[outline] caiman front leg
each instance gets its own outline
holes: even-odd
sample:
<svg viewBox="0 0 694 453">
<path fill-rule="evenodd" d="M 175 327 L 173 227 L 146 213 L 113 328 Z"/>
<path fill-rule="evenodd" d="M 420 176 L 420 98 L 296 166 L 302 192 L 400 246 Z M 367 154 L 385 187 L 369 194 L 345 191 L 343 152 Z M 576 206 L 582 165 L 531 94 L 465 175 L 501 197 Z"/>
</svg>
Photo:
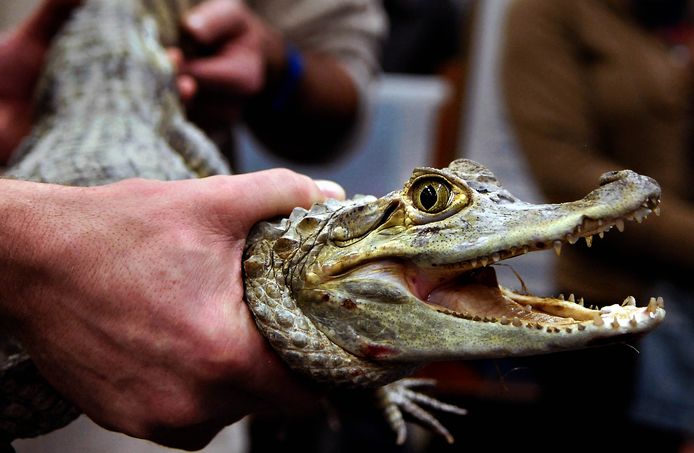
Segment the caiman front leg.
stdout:
<svg viewBox="0 0 694 453">
<path fill-rule="evenodd" d="M 412 387 L 433 386 L 437 383 L 434 379 L 416 378 L 405 378 L 386 385 L 377 390 L 377 397 L 385 412 L 386 417 L 390 425 L 397 434 L 397 445 L 403 445 L 406 439 L 407 430 L 402 411 L 405 411 L 446 439 L 448 443 L 453 443 L 454 439 L 448 430 L 431 414 L 418 404 L 442 411 L 462 415 L 467 415 L 467 410 L 440 401 L 424 394 L 411 390 Z"/>
</svg>

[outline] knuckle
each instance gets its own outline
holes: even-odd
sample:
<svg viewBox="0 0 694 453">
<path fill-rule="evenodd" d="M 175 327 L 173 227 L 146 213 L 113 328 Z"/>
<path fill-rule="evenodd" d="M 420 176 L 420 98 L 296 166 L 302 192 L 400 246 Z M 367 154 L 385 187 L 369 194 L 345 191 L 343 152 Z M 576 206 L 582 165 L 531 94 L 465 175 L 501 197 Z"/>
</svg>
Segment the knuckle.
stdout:
<svg viewBox="0 0 694 453">
<path fill-rule="evenodd" d="M 151 432 L 166 430 L 178 430 L 197 425 L 205 421 L 205 415 L 197 398 L 186 392 L 182 392 L 156 401 L 157 409 L 151 413 L 149 420 L 146 424 Z"/>
</svg>

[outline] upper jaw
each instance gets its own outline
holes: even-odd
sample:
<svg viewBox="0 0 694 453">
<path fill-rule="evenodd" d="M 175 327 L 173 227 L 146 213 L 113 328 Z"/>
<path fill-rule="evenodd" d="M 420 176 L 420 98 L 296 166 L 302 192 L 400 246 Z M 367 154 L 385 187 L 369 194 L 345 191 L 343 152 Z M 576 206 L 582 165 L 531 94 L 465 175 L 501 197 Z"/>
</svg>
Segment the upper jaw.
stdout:
<svg viewBox="0 0 694 453">
<path fill-rule="evenodd" d="M 653 179 L 628 171 L 604 174 L 600 186 L 581 200 L 558 204 L 535 205 L 517 201 L 506 203 L 495 203 L 481 197 L 477 200 L 474 212 L 461 213 L 460 225 L 451 224 L 451 228 L 459 230 L 461 240 L 436 256 L 426 254 L 414 259 L 420 266 L 443 267 L 453 267 L 462 270 L 470 270 L 536 250 L 552 249 L 559 255 L 564 244 L 575 244 L 581 237 L 591 247 L 595 234 L 602 238 L 604 234 L 614 228 L 621 232 L 628 221 L 641 222 L 654 211 L 659 216 L 660 188 Z"/>
</svg>

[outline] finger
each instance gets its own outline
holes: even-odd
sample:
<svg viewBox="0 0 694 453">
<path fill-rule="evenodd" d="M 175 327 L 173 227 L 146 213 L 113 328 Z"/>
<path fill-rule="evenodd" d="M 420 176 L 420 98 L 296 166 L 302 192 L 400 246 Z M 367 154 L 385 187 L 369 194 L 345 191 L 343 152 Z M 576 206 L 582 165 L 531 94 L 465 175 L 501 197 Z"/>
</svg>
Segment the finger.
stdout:
<svg viewBox="0 0 694 453">
<path fill-rule="evenodd" d="M 249 96 L 257 93 L 262 87 L 265 81 L 263 63 L 261 55 L 251 47 L 235 46 L 230 46 L 221 53 L 213 57 L 195 59 L 187 62 L 182 70 L 196 79 L 202 85 L 226 91 L 232 94 Z"/>
<path fill-rule="evenodd" d="M 210 45 L 241 34 L 247 27 L 247 13 L 242 3 L 237 0 L 209 0 L 194 7 L 183 19 L 183 26 L 191 35 L 196 40 L 202 44 Z"/>
<path fill-rule="evenodd" d="M 179 75 L 176 81 L 179 94 L 183 103 L 188 103 L 195 95 L 197 91 L 197 84 L 194 78 L 188 75 Z"/>
<path fill-rule="evenodd" d="M 171 47 L 166 49 L 166 53 L 168 58 L 174 69 L 174 72 L 179 72 L 184 60 L 183 52 L 179 48 L 175 47 Z"/>
</svg>

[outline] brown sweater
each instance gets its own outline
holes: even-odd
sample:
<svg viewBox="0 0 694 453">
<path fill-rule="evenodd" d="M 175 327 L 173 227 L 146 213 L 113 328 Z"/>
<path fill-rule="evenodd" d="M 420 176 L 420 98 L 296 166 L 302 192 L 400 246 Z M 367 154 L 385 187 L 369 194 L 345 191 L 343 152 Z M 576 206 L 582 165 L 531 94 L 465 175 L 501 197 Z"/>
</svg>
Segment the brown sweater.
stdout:
<svg viewBox="0 0 694 453">
<path fill-rule="evenodd" d="M 626 168 L 657 178 L 663 189 L 662 217 L 652 216 L 641 225 L 628 224 L 625 233 L 611 232 L 605 241 L 595 240 L 591 251 L 582 244 L 565 250 L 559 264 L 558 283 L 561 289 L 579 291 L 589 302 L 613 303 L 628 295 L 643 297 L 653 295 L 644 293 L 654 281 L 673 278 L 686 280 L 694 269 L 694 213 L 690 139 L 692 123 L 692 83 L 689 62 L 675 53 L 657 36 L 644 29 L 632 19 L 624 0 L 514 0 L 509 8 L 502 71 L 504 90 L 511 127 L 546 197 L 551 203 L 577 199 L 596 187 L 599 176 L 605 171 Z"/>
</svg>

